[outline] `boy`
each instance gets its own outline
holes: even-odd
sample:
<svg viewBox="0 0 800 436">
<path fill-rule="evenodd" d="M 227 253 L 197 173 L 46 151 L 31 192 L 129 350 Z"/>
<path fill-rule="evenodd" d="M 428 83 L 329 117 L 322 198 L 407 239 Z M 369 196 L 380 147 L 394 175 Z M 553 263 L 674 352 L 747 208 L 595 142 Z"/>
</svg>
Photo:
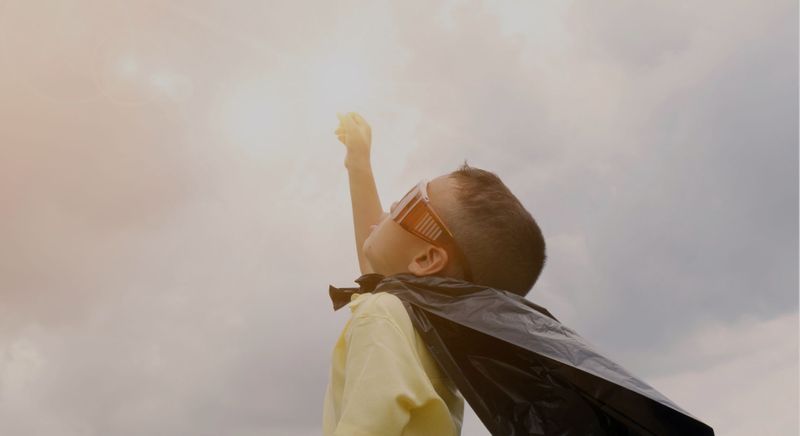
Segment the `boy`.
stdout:
<svg viewBox="0 0 800 436">
<path fill-rule="evenodd" d="M 347 150 L 345 165 L 348 171 L 357 251 L 362 276 L 358 282 L 362 284 L 373 276 L 420 277 L 440 277 L 502 289 L 524 296 L 534 285 L 545 263 L 545 243 L 537 223 L 496 175 L 465 164 L 454 172 L 417 184 L 400 200 L 392 204 L 388 213 L 382 210 L 370 164 L 371 129 L 362 117 L 353 112 L 341 117 L 336 134 Z M 334 347 L 330 379 L 324 402 L 323 431 L 325 435 L 405 435 L 460 435 L 465 401 L 450 379 L 443 374 L 415 329 L 402 302 L 389 292 L 354 294 L 348 306 L 353 313 Z"/>
</svg>

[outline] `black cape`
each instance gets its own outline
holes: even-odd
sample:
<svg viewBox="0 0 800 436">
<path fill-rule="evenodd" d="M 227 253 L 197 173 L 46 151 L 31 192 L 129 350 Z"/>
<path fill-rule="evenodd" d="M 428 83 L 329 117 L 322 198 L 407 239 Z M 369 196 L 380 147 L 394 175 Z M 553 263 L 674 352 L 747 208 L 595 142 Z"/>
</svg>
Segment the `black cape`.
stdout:
<svg viewBox="0 0 800 436">
<path fill-rule="evenodd" d="M 598 352 L 574 331 L 563 325 L 545 309 L 516 294 L 452 278 L 433 276 L 418 277 L 408 272 L 386 276 L 372 272 L 357 278 L 358 288 L 328 287 L 335 311 L 349 303 L 352 293 L 375 292 L 390 292 L 402 301 L 416 330 L 443 371 L 453 382 L 492 435 L 713 435 L 713 429 L 680 408 L 653 388 Z"/>
</svg>

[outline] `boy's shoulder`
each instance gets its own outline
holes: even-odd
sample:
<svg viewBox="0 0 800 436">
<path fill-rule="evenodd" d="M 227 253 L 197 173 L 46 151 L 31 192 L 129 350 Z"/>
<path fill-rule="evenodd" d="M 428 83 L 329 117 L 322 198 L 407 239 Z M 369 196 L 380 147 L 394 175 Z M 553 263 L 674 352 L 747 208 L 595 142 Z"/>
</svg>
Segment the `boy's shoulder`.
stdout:
<svg viewBox="0 0 800 436">
<path fill-rule="evenodd" d="M 370 328 L 369 325 L 376 322 L 388 322 L 398 328 L 409 344 L 415 347 L 419 345 L 416 332 L 409 315 L 402 301 L 396 296 L 387 292 L 376 292 L 372 293 L 367 293 L 355 294 L 348 306 L 352 311 L 351 321 L 359 321 L 357 322 L 348 324 L 347 330 L 351 332 L 356 325 L 359 328 Z"/>
<path fill-rule="evenodd" d="M 378 292 L 370 293 L 366 293 L 354 294 L 348 306 L 350 308 L 353 317 L 362 317 L 379 316 L 388 317 L 397 320 L 408 319 L 408 314 L 401 300 L 396 296 L 387 292 Z"/>
</svg>

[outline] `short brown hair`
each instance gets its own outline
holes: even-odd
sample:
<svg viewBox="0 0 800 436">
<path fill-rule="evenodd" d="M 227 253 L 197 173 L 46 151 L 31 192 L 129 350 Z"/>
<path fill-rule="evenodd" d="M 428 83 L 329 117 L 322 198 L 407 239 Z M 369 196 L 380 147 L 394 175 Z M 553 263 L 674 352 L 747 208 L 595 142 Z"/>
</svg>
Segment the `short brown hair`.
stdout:
<svg viewBox="0 0 800 436">
<path fill-rule="evenodd" d="M 469 262 L 475 283 L 512 292 L 523 296 L 527 295 L 538 279 L 546 261 L 545 241 L 537 222 L 495 173 L 469 166 L 466 161 L 461 166 L 447 176 L 456 180 L 455 198 L 459 209 L 448 214 L 448 224 Z"/>
</svg>

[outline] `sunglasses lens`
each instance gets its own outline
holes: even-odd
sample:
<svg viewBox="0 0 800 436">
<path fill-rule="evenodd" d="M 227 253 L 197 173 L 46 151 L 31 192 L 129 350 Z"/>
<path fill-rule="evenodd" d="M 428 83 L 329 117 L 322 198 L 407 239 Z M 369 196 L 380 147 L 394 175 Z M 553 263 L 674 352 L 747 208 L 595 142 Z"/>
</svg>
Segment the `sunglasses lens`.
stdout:
<svg viewBox="0 0 800 436">
<path fill-rule="evenodd" d="M 414 225 L 414 231 L 419 234 L 424 238 L 431 241 L 436 241 L 442 233 L 442 230 L 438 222 L 434 219 L 432 215 L 426 211 L 426 212 L 420 215 Z"/>
</svg>

